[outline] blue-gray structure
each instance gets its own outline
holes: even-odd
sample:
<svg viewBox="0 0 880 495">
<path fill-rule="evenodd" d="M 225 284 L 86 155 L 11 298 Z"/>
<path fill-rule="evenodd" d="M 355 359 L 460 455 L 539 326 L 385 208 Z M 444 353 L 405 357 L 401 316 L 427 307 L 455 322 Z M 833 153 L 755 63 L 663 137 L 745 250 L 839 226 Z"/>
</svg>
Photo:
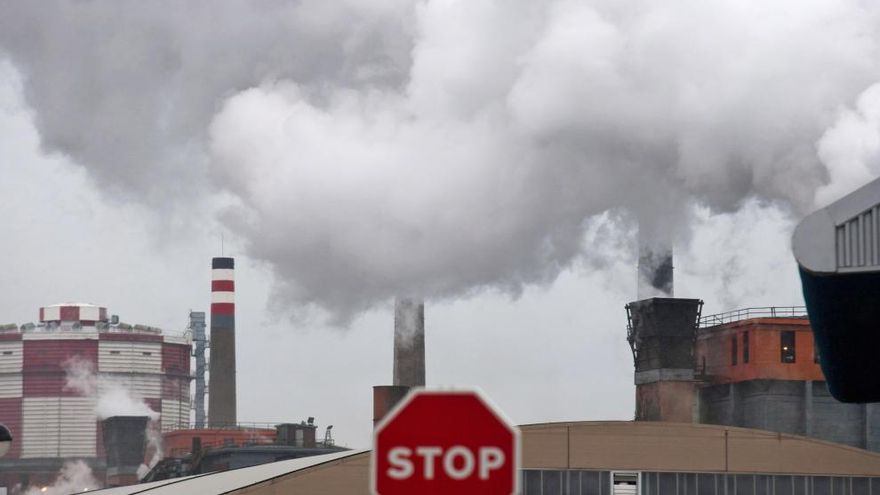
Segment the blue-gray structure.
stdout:
<svg viewBox="0 0 880 495">
<path fill-rule="evenodd" d="M 736 426 L 803 435 L 874 451 L 880 451 L 880 410 L 875 404 L 852 404 L 839 402 L 830 393 L 825 381 L 766 380 L 750 380 L 734 383 L 705 386 L 699 390 L 701 423 Z"/>
<path fill-rule="evenodd" d="M 880 494 L 880 477 L 795 475 L 779 474 L 668 472 L 634 472 L 637 485 L 631 485 L 629 480 L 612 484 L 613 471 L 573 470 L 551 470 L 527 469 L 521 471 L 521 495 L 620 495 L 625 493 L 640 495 L 873 495 Z"/>
</svg>

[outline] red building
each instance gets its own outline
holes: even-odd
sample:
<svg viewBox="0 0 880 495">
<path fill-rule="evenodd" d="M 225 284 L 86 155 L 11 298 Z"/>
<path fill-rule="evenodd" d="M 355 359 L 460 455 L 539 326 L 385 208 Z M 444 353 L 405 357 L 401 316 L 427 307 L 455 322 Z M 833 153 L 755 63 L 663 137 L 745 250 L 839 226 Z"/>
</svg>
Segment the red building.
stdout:
<svg viewBox="0 0 880 495">
<path fill-rule="evenodd" d="M 88 304 L 68 303 L 41 308 L 39 324 L 8 325 L 0 329 L 0 421 L 12 430 L 14 441 L 11 451 L 0 460 L 0 487 L 8 487 L 46 484 L 54 479 L 65 460 L 81 459 L 91 466 L 97 479 L 103 480 L 103 447 L 99 423 L 100 415 L 132 414 L 120 409 L 128 399 L 138 407 L 148 406 L 155 418 L 154 427 L 165 431 L 189 425 L 190 403 L 190 343 L 188 338 L 163 334 L 158 328 L 120 323 L 116 317 L 109 317 L 105 308 Z"/>
</svg>

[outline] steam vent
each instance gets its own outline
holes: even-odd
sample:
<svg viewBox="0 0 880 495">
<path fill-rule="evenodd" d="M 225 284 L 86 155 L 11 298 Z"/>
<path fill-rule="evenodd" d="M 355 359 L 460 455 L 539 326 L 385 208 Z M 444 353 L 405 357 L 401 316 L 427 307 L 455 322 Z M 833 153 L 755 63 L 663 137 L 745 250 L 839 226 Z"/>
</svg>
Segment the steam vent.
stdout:
<svg viewBox="0 0 880 495">
<path fill-rule="evenodd" d="M 237 421 L 236 390 L 235 315 L 234 292 L 234 259 L 229 257 L 215 257 L 212 261 L 212 290 L 211 311 L 209 405 L 208 414 L 210 427 L 215 428 L 235 425 Z"/>
</svg>

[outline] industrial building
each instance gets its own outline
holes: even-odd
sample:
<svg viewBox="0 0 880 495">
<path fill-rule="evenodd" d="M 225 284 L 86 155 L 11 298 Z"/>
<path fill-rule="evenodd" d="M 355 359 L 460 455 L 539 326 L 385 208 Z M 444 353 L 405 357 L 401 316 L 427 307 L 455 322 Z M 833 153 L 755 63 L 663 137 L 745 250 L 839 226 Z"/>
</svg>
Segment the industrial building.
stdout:
<svg viewBox="0 0 880 495">
<path fill-rule="evenodd" d="M 880 492 L 880 454 L 804 437 L 742 428 L 695 424 L 613 421 L 538 424 L 521 426 L 522 468 L 520 472 L 520 492 L 524 495 L 820 495 L 867 495 Z M 97 492 L 103 495 L 141 494 L 150 495 L 204 494 L 271 495 L 306 493 L 318 495 L 370 493 L 370 451 L 349 451 L 333 454 L 279 462 L 213 474 L 164 481 Z"/>
<path fill-rule="evenodd" d="M 830 394 L 819 364 L 808 319 L 804 308 L 750 308 L 717 315 L 701 316 L 702 301 L 694 299 L 651 298 L 626 305 L 629 318 L 628 337 L 635 362 L 636 420 L 687 422 L 745 427 L 807 436 L 874 451 L 880 450 L 880 412 L 873 404 L 850 404 L 838 402 Z"/>
<path fill-rule="evenodd" d="M 0 328 L 0 417 L 5 425 L 12 430 L 15 440 L 9 453 L 0 460 L 0 486 L 28 485 L 52 482 L 61 467 L 63 460 L 74 458 L 86 461 L 98 476 L 103 476 L 105 469 L 105 453 L 97 409 L 101 395 L 115 388 L 122 388 L 134 398 L 142 401 L 158 415 L 153 427 L 169 431 L 189 424 L 190 398 L 190 342 L 186 337 L 167 334 L 155 327 L 122 323 L 105 308 L 90 304 L 66 303 L 39 308 L 39 322 L 20 325 L 6 325 Z"/>
</svg>

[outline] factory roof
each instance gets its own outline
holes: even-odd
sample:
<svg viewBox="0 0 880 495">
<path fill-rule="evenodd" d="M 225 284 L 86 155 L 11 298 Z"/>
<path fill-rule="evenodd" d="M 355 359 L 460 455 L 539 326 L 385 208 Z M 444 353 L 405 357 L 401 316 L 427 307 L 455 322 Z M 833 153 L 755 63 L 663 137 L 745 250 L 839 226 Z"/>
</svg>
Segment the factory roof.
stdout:
<svg viewBox="0 0 880 495">
<path fill-rule="evenodd" d="M 751 473 L 850 476 L 880 476 L 880 454 L 842 445 L 794 435 L 736 427 L 677 423 L 619 421 L 535 424 L 522 426 L 522 469 L 577 470 L 618 470 L 705 473 Z M 171 483 L 139 485 L 95 492 L 104 495 L 139 494 L 217 494 L 264 495 L 294 492 L 316 494 L 351 493 L 369 493 L 370 451 L 361 450 L 283 461 L 218 473 L 175 480 Z"/>
<path fill-rule="evenodd" d="M 356 450 L 281 461 L 221 472 L 129 486 L 112 488 L 93 492 L 102 495 L 128 495 L 141 494 L 158 495 L 223 494 L 246 488 L 263 483 L 270 483 L 278 477 L 294 475 L 302 470 L 343 461 L 347 458 L 368 452 L 363 450 Z"/>
</svg>

